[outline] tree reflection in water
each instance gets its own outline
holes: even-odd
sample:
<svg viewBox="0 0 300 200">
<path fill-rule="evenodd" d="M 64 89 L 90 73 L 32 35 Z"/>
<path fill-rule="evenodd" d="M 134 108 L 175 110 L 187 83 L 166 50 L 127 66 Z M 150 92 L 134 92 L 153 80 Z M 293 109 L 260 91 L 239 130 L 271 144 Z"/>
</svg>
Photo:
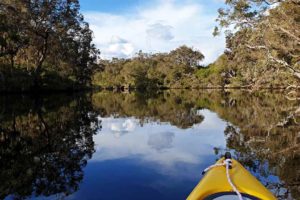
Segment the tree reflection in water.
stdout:
<svg viewBox="0 0 300 200">
<path fill-rule="evenodd" d="M 286 199 L 290 196 L 296 198 L 300 196 L 300 102 L 296 99 L 287 98 L 282 91 L 273 92 L 265 91 L 257 93 L 251 93 L 247 91 L 234 90 L 232 91 L 224 91 L 204 90 L 200 91 L 180 90 L 175 90 L 162 92 L 153 96 L 147 95 L 147 98 L 142 98 L 142 95 L 133 93 L 129 94 L 125 94 L 106 92 L 93 95 L 93 105 L 106 116 L 128 117 L 133 116 L 144 121 L 148 119 L 161 122 L 170 122 L 171 124 L 181 128 L 188 128 L 197 123 L 201 123 L 204 117 L 197 114 L 197 110 L 202 109 L 208 109 L 218 114 L 220 118 L 228 122 L 228 125 L 224 132 L 227 137 L 227 147 L 235 152 L 238 159 L 247 167 L 260 178 L 263 183 L 276 194 L 279 199 Z M 268 179 L 272 175 L 279 176 L 281 181 L 275 181 Z M 220 155 L 224 153 L 215 147 L 215 152 Z"/>
<path fill-rule="evenodd" d="M 205 98 L 211 99 L 214 103 L 204 103 L 203 106 L 219 114 L 220 117 L 228 122 L 228 125 L 224 132 L 227 137 L 227 148 L 235 150 L 236 156 L 239 160 L 261 179 L 266 186 L 275 193 L 278 199 L 288 199 L 300 197 L 300 115 L 299 111 L 300 107 L 300 102 L 288 100 L 285 95 L 280 92 L 272 93 L 267 92 L 254 94 L 238 91 L 220 94 L 210 94 Z M 275 181 L 269 178 L 271 175 L 277 175 L 282 181 Z"/>
<path fill-rule="evenodd" d="M 144 95 L 140 93 L 121 93 L 103 92 L 94 94 L 93 99 L 93 104 L 98 111 L 101 111 L 103 117 L 107 116 L 124 117 L 134 117 L 140 120 L 141 124 L 142 123 L 150 121 L 163 122 L 167 122 L 180 128 L 184 129 L 191 128 L 195 124 L 200 124 L 203 120 L 203 116 L 197 113 L 197 107 L 195 103 L 194 99 L 189 99 L 189 96 L 185 96 L 187 91 L 184 92 L 179 90 L 176 95 L 170 91 L 161 92 L 157 93 Z"/>
<path fill-rule="evenodd" d="M 227 147 L 235 152 L 237 158 L 269 188 L 281 199 L 296 198 L 300 196 L 300 102 L 296 99 L 287 98 L 282 92 L 267 92 L 252 93 L 245 91 L 222 91 L 204 90 L 200 91 L 182 90 L 172 90 L 151 94 L 102 92 L 96 93 L 91 96 L 42 98 L 34 103 L 27 98 L 23 99 L 15 98 L 10 99 L 0 98 L 0 116 L 0 199 L 10 195 L 20 198 L 32 195 L 43 196 L 58 194 L 68 195 L 79 189 L 79 183 L 83 178 L 83 168 L 94 152 L 93 135 L 102 127 L 97 117 L 134 117 L 142 124 L 148 122 L 169 123 L 182 129 L 190 128 L 202 122 L 204 118 L 198 110 L 205 109 L 217 113 L 219 117 L 229 124 L 224 131 L 227 139 Z M 172 146 L 172 141 L 174 137 L 171 132 L 165 132 L 152 135 L 148 144 L 160 151 Z M 221 156 L 222 149 L 215 148 L 215 153 Z M 272 180 L 272 175 L 278 176 L 280 180 Z"/>
<path fill-rule="evenodd" d="M 2 105 L 6 105 L 6 109 L 3 108 L 2 117 L 0 128 L 0 200 L 10 195 L 17 199 L 32 195 L 38 196 L 42 195 L 47 196 L 60 193 L 67 195 L 72 193 L 77 190 L 80 182 L 83 178 L 83 167 L 87 165 L 87 160 L 91 158 L 94 151 L 93 135 L 101 128 L 101 122 L 98 121 L 96 112 L 94 112 L 88 96 L 81 96 L 74 99 L 70 97 L 64 97 L 60 99 L 56 97 L 46 99 L 38 98 L 34 102 L 26 98 L 23 100 L 14 101 L 15 97 L 8 99 L 2 98 Z M 10 105 L 4 104 L 5 100 Z"/>
</svg>

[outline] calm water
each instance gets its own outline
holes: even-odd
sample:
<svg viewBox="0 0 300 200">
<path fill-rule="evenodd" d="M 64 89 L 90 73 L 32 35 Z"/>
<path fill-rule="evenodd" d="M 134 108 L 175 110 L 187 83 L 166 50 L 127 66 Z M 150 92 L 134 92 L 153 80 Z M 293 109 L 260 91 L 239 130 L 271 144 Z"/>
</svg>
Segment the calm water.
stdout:
<svg viewBox="0 0 300 200">
<path fill-rule="evenodd" d="M 17 96 L 0 96 L 0 199 L 106 199 L 185 199 L 201 178 L 201 170 L 214 163 L 226 151 L 230 151 L 265 185 L 280 199 L 300 199 L 300 102 L 292 99 L 288 100 L 283 92 L 263 92 L 256 94 L 240 91 L 223 92 L 219 91 L 183 91 L 177 90 L 152 94 L 100 92 L 95 94 L 69 95 L 56 95 L 39 97 Z"/>
</svg>

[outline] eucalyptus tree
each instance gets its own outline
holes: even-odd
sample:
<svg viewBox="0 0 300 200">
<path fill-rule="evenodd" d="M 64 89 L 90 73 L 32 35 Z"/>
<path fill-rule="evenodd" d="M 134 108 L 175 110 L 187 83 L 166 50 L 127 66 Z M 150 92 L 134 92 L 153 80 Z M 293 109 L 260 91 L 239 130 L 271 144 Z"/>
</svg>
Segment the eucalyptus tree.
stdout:
<svg viewBox="0 0 300 200">
<path fill-rule="evenodd" d="M 92 42 L 93 34 L 80 11 L 79 0 L 5 0 L 1 1 L 0 12 L 0 23 L 1 27 L 0 38 L 0 50 L 1 56 L 10 55 L 12 58 L 17 57 L 18 61 L 22 66 L 26 66 L 28 70 L 33 77 L 34 81 L 33 87 L 37 88 L 41 88 L 41 76 L 43 71 L 52 71 L 60 75 L 68 78 L 81 85 L 90 84 L 92 71 L 98 58 L 99 52 Z"/>
<path fill-rule="evenodd" d="M 73 69 L 73 75 L 74 75 L 77 82 L 78 83 L 82 85 L 89 85 L 91 84 L 92 76 L 94 72 L 97 67 L 96 63 L 98 62 L 100 52 L 92 42 L 93 38 L 93 35 L 87 23 L 81 23 L 79 24 L 78 25 L 79 31 L 78 31 L 70 44 L 75 47 L 71 52 L 69 48 L 65 49 L 65 55 L 69 56 L 65 59 L 69 59 L 69 62 L 74 65 L 73 66 L 72 71 Z"/>
<path fill-rule="evenodd" d="M 199 63 L 204 59 L 204 55 L 201 52 L 186 46 L 181 46 L 168 53 L 164 53 L 148 54 L 141 51 L 136 55 L 138 56 L 128 59 L 114 59 L 111 61 L 101 61 L 104 66 L 104 70 L 96 73 L 93 80 L 95 84 L 105 87 L 128 87 L 146 89 L 155 89 L 167 87 L 172 88 L 183 88 L 192 87 L 190 79 L 195 77 L 193 72 L 199 67 Z"/>
<path fill-rule="evenodd" d="M 247 78 L 248 75 L 253 77 L 249 79 L 249 83 L 254 82 L 262 84 L 266 81 L 259 77 L 262 74 L 266 74 L 265 79 L 273 80 L 276 76 L 281 77 L 283 81 L 287 78 L 295 77 L 300 82 L 300 65 L 299 61 L 300 55 L 300 25 L 299 21 L 300 11 L 300 0 L 225 0 L 226 7 L 219 10 L 219 16 L 217 20 L 219 22 L 219 26 L 215 28 L 215 35 L 219 33 L 221 29 L 224 29 L 227 37 L 227 54 L 229 58 L 238 64 L 245 67 L 243 76 Z M 282 77 L 283 73 L 287 77 Z"/>
<path fill-rule="evenodd" d="M 189 67 L 195 67 L 199 66 L 199 62 L 203 60 L 204 59 L 204 55 L 199 51 L 198 51 L 186 46 L 187 45 L 183 45 L 174 50 L 169 53 L 169 56 L 173 62 L 174 61 L 177 64 L 182 64 Z"/>
<path fill-rule="evenodd" d="M 3 0 L 0 4 L 0 58 L 4 58 L 8 57 L 12 68 L 14 67 L 14 60 L 20 49 L 26 46 L 28 42 L 27 36 L 23 28 L 26 23 L 19 13 L 22 13 L 22 4 L 18 1 L 11 1 Z M 13 3 L 14 6 L 8 6 L 8 2 Z"/>
<path fill-rule="evenodd" d="M 34 62 L 34 68 L 35 86 L 39 86 L 39 80 L 42 70 L 43 65 L 47 58 L 51 61 L 56 59 L 66 61 L 66 57 L 63 55 L 68 51 L 77 51 L 80 45 L 72 45 L 73 49 L 67 49 L 71 46 L 67 43 L 74 42 L 82 30 L 81 26 L 83 22 L 83 16 L 79 14 L 79 2 L 76 0 L 53 0 L 49 1 L 41 0 L 35 0 L 31 1 L 24 1 L 28 12 L 26 13 L 27 21 L 29 22 L 27 28 L 30 39 L 30 46 L 27 52 L 29 53 L 33 64 Z M 49 55 L 54 56 L 49 59 Z"/>
</svg>

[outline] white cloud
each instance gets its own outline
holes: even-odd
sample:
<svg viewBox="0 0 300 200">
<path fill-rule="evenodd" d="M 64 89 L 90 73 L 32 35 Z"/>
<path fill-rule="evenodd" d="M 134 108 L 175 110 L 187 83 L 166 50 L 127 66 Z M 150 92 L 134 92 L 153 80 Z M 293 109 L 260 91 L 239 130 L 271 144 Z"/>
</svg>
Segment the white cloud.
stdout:
<svg viewBox="0 0 300 200">
<path fill-rule="evenodd" d="M 175 37 L 174 36 L 172 32 L 172 26 L 170 26 L 164 25 L 160 23 L 156 23 L 149 26 L 146 32 L 147 32 L 147 37 L 151 38 L 155 38 L 163 40 L 171 40 Z"/>
<path fill-rule="evenodd" d="M 108 43 L 106 44 L 108 45 L 106 50 L 105 53 L 106 53 L 108 57 L 116 57 L 120 56 L 123 57 L 127 57 L 131 55 L 133 53 L 134 49 L 133 45 L 128 41 L 124 39 L 117 36 L 112 36 L 111 41 Z"/>
<path fill-rule="evenodd" d="M 84 14 L 86 19 L 90 24 L 95 36 L 95 43 L 101 51 L 104 58 L 119 57 L 128 57 L 133 56 L 135 52 L 141 50 L 154 53 L 159 52 L 166 52 L 176 48 L 181 45 L 185 44 L 201 51 L 206 56 L 205 63 L 213 62 L 223 51 L 225 46 L 224 37 L 213 37 L 212 34 L 215 23 L 215 19 L 218 13 L 211 14 L 207 14 L 206 9 L 208 9 L 205 2 L 201 3 L 187 0 L 181 1 L 167 0 L 169 1 L 158 0 L 153 4 L 146 7 L 140 7 L 122 14 L 112 14 L 100 12 L 85 12 Z"/>
</svg>

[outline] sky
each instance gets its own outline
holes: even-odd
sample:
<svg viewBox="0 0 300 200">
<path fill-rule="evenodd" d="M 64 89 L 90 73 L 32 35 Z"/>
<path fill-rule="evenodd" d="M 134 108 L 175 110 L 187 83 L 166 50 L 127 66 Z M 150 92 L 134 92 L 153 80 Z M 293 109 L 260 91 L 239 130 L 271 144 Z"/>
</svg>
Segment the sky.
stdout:
<svg viewBox="0 0 300 200">
<path fill-rule="evenodd" d="M 81 11 L 94 33 L 94 42 L 101 51 L 101 58 L 108 59 L 113 57 L 126 58 L 133 57 L 139 50 L 148 53 L 168 52 L 182 45 L 186 45 L 202 52 L 205 56 L 204 65 L 213 62 L 218 56 L 222 54 L 225 48 L 225 39 L 223 35 L 216 37 L 212 36 L 213 29 L 216 24 L 217 10 L 224 5 L 224 0 L 80 0 L 81 7 Z"/>
</svg>

